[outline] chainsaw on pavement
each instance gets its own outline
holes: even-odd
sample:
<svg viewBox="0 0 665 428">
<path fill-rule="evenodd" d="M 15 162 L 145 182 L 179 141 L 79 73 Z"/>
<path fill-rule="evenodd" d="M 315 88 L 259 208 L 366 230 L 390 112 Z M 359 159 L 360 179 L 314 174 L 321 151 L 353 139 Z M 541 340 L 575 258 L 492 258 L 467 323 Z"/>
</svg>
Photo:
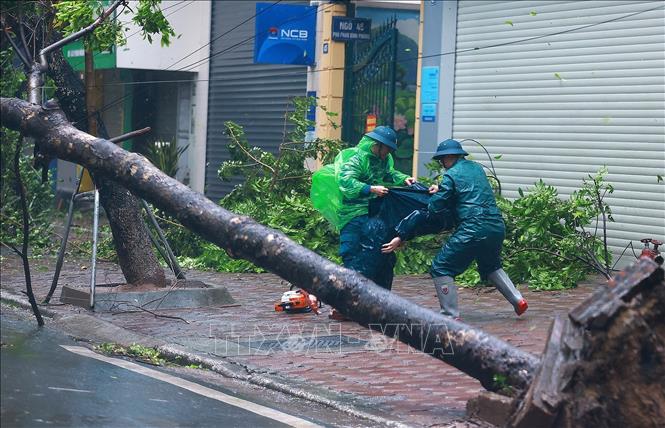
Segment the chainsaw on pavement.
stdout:
<svg viewBox="0 0 665 428">
<path fill-rule="evenodd" d="M 316 296 L 301 289 L 297 289 L 295 290 L 291 289 L 284 293 L 283 293 L 279 301 L 274 305 L 275 311 L 279 312 L 294 313 L 298 313 L 313 312 L 318 315 L 321 303 Z"/>
</svg>

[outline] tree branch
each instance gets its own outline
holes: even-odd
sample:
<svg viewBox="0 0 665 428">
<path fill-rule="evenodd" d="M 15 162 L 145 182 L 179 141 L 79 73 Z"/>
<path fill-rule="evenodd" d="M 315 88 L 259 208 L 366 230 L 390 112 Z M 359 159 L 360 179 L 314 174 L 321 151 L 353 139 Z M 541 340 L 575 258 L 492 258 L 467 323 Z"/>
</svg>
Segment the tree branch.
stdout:
<svg viewBox="0 0 665 428">
<path fill-rule="evenodd" d="M 115 143 L 123 142 L 125 141 L 133 138 L 147 133 L 151 131 L 151 127 L 146 127 L 141 129 L 137 130 L 111 138 L 108 141 Z"/>
<path fill-rule="evenodd" d="M 256 163 L 271 171 L 272 174 L 276 173 L 275 172 L 273 168 L 266 164 L 262 162 L 254 156 L 252 155 L 250 151 L 245 148 L 234 133 L 234 131 L 233 130 L 229 130 L 233 139 L 236 141 L 236 146 L 240 148 L 244 153 Z"/>
<path fill-rule="evenodd" d="M 172 319 L 182 321 L 187 324 L 191 323 L 185 319 L 181 317 L 161 314 L 156 313 L 143 307 L 126 302 L 125 304 L 130 307 L 132 307 L 144 312 L 148 313 L 156 317 L 161 318 Z M 112 315 L 117 315 L 130 313 L 133 311 L 121 311 L 117 312 L 113 312 Z"/>
<path fill-rule="evenodd" d="M 22 2 L 19 7 L 19 32 L 27 57 L 28 63 L 26 67 L 29 69 L 30 65 L 33 61 L 33 57 L 30 55 L 28 42 L 26 41 L 25 34 L 25 30 L 23 22 L 24 15 L 23 14 Z"/>
<path fill-rule="evenodd" d="M 22 254 L 20 250 L 14 246 L 14 245 L 3 242 L 0 242 L 0 243 L 16 253 L 19 257 L 22 257 Z"/>
<path fill-rule="evenodd" d="M 3 27 L 3 30 L 6 37 L 10 43 L 12 47 L 26 68 L 26 69 L 30 69 L 31 65 L 27 58 L 24 55 L 22 51 L 17 45 L 9 33 L 8 29 L 5 27 Z"/>
<path fill-rule="evenodd" d="M 22 251 L 18 254 L 22 257 L 26 287 L 26 291 L 31 307 L 40 327 L 44 325 L 43 319 L 35 299 L 32 287 L 30 269 L 28 255 L 28 250 L 30 230 L 28 209 L 26 201 L 26 197 L 21 176 L 19 162 L 22 151 L 23 136 L 17 140 L 16 146 L 16 150 L 14 158 L 14 166 L 15 178 L 17 182 L 17 191 L 20 197 L 20 203 L 22 212 L 23 226 L 23 238 Z"/>
<path fill-rule="evenodd" d="M 91 32 L 96 28 L 122 4 L 126 1 L 124 0 L 117 0 L 106 10 L 90 25 L 42 49 L 39 54 L 41 66 L 44 67 L 44 71 L 48 66 L 46 58 L 46 54 L 53 50 L 63 46 L 80 38 Z"/>
<path fill-rule="evenodd" d="M 557 252 L 541 248 L 533 247 L 526 247 L 512 253 L 506 256 L 506 260 L 520 253 L 527 251 L 538 251 L 542 252 L 559 257 L 560 259 L 565 260 L 570 262 L 574 262 L 576 260 L 563 256 Z M 579 256 L 574 256 L 577 260 L 587 265 L 595 270 L 604 276 L 608 279 L 611 277 L 606 273 L 594 263 L 590 261 Z"/>
</svg>

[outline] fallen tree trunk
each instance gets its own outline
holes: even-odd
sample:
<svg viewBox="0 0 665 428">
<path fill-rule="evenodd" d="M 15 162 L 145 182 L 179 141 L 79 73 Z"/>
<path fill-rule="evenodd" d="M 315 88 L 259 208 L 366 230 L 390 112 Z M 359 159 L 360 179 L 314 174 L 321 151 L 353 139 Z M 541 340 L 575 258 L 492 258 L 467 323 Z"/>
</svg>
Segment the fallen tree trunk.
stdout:
<svg viewBox="0 0 665 428">
<path fill-rule="evenodd" d="M 388 292 L 355 272 L 344 268 L 295 243 L 283 234 L 259 224 L 249 218 L 228 211 L 174 179 L 162 173 L 139 154 L 127 152 L 105 140 L 96 138 L 78 130 L 69 123 L 56 105 L 50 104 L 44 109 L 21 100 L 1 98 L 2 125 L 43 141 L 43 148 L 54 156 L 80 164 L 97 174 L 111 177 L 156 206 L 174 216 L 184 225 L 205 239 L 218 245 L 234 257 L 244 258 L 278 275 L 293 284 L 310 292 L 359 323 L 392 337 L 448 363 L 480 381 L 485 388 L 495 389 L 495 375 L 504 378 L 507 383 L 519 389 L 526 388 L 538 364 L 537 358 L 475 328 L 428 310 Z"/>
</svg>

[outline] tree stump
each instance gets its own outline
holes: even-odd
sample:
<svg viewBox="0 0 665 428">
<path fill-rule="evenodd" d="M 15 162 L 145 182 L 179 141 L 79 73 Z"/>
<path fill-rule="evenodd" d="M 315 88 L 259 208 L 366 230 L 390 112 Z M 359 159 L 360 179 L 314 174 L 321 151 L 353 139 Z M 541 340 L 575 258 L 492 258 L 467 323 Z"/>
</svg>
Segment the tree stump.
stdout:
<svg viewBox="0 0 665 428">
<path fill-rule="evenodd" d="M 661 427 L 665 422 L 665 287 L 663 269 L 650 259 L 643 258 L 616 276 L 607 287 L 598 290 L 564 318 L 560 317 L 553 322 L 548 342 L 539 369 L 508 424 L 513 427 L 641 427 Z"/>
</svg>

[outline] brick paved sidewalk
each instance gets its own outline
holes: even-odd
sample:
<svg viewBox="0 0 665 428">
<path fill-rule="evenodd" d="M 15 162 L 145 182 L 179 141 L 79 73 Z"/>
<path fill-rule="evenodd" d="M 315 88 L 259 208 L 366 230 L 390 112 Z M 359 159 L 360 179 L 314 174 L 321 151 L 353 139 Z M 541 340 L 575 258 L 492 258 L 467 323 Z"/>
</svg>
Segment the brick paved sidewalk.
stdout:
<svg viewBox="0 0 665 428">
<path fill-rule="evenodd" d="M 231 307 L 162 311 L 167 315 L 182 317 L 189 322 L 160 318 L 144 312 L 116 314 L 104 313 L 94 315 L 131 331 L 152 336 L 243 365 L 250 370 L 293 378 L 340 393 L 351 401 L 357 399 L 392 418 L 424 426 L 439 424 L 464 417 L 466 401 L 476 395 L 482 388 L 476 380 L 430 356 L 416 352 L 352 322 L 335 322 L 326 318 L 330 307 L 323 307 L 323 315 L 275 313 L 272 306 L 289 285 L 272 274 L 225 274 L 189 271 L 186 277 L 225 286 L 240 305 Z M 566 292 L 530 292 L 520 287 L 531 308 L 523 317 L 516 317 L 510 305 L 492 288 L 474 290 L 464 289 L 460 291 L 460 305 L 464 322 L 482 329 L 528 351 L 538 354 L 543 350 L 548 329 L 555 314 L 566 312 L 587 297 L 602 280 L 595 278 L 590 282 Z M 428 276 L 405 276 L 396 278 L 393 292 L 418 304 L 435 309 L 438 304 L 431 281 Z M 2 288 L 23 288 L 22 273 L 16 259 L 7 258 L 2 261 Z M 89 275 L 80 262 L 65 264 L 60 284 L 88 282 Z M 98 283 L 122 282 L 123 278 L 117 265 L 102 263 L 98 268 Z M 46 295 L 53 270 L 51 264 L 44 268 L 36 268 L 34 280 L 37 295 Z M 317 348 L 303 346 L 303 340 L 312 337 L 323 339 Z M 335 342 L 342 334 L 348 343 L 341 346 Z M 278 340 L 291 339 L 280 345 Z"/>
</svg>

